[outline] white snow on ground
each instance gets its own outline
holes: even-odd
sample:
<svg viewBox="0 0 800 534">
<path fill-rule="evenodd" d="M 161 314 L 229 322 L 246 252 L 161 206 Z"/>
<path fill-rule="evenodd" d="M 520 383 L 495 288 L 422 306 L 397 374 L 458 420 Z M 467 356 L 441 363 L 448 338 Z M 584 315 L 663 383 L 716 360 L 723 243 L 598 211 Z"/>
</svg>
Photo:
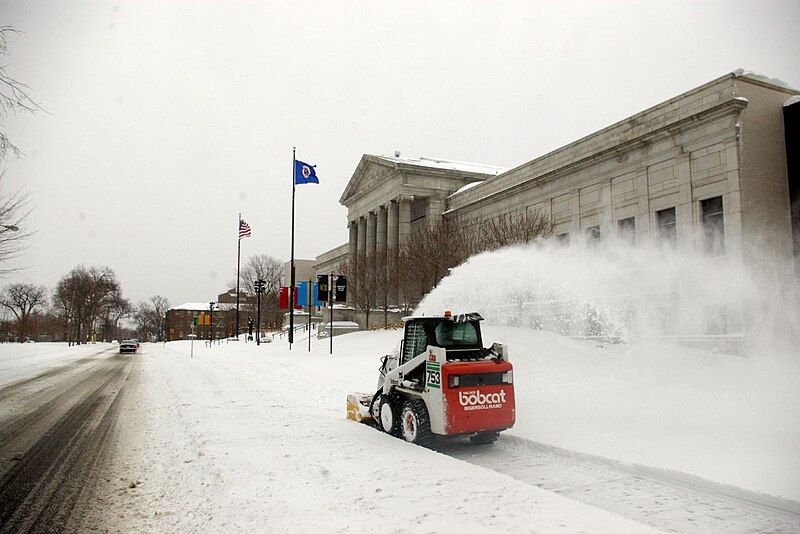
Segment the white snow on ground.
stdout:
<svg viewBox="0 0 800 534">
<path fill-rule="evenodd" d="M 485 341 L 502 340 L 509 344 L 515 374 L 518 421 L 510 433 L 527 439 L 627 462 L 688 473 L 725 484 L 800 501 L 800 364 L 790 366 L 654 342 L 629 345 L 612 345 L 572 340 L 550 333 L 513 328 L 485 326 Z"/>
<path fill-rule="evenodd" d="M 392 348 L 400 336 L 398 331 L 356 333 L 334 338 L 334 356 L 327 355 L 328 343 L 317 341 L 311 354 L 299 343 L 290 353 L 283 342 L 259 346 L 235 342 L 208 347 L 195 342 L 193 359 L 189 357 L 189 341 L 149 346 L 139 355 L 120 412 L 115 471 L 108 476 L 107 503 L 114 529 L 144 531 L 192 531 L 415 532 L 426 531 L 632 532 L 649 531 L 648 527 L 502 475 L 390 437 L 369 427 L 345 419 L 345 397 L 348 390 L 370 390 L 376 382 L 378 357 Z"/>
<path fill-rule="evenodd" d="M 55 367 L 69 364 L 78 359 L 88 357 L 113 346 L 109 343 L 90 344 L 70 347 L 63 343 L 1 343 L 0 348 L 0 386 L 34 377 Z"/>
</svg>

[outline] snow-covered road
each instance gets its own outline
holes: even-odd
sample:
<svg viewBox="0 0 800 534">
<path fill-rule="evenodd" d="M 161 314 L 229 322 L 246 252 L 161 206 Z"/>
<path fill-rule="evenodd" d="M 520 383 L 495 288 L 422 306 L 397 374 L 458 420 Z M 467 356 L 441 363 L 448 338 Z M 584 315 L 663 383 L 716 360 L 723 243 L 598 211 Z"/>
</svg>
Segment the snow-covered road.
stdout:
<svg viewBox="0 0 800 534">
<path fill-rule="evenodd" d="M 377 356 L 390 350 L 398 338 L 398 332 L 370 332 L 337 337 L 334 357 L 327 354 L 327 344 L 318 341 L 310 354 L 299 343 L 290 353 L 283 344 L 261 345 L 231 343 L 207 347 L 195 342 L 194 358 L 190 358 L 188 341 L 146 346 L 136 361 L 122 401 L 114 464 L 106 475 L 107 487 L 102 493 L 111 527 L 150 531 L 177 530 L 292 531 L 560 531 L 623 532 L 657 530 L 689 532 L 791 532 L 800 529 L 798 504 L 659 469 L 647 468 L 542 444 L 528 435 L 549 430 L 525 424 L 525 414 L 518 415 L 518 426 L 493 448 L 474 448 L 458 442 L 441 444 L 433 451 L 415 447 L 343 418 L 347 391 L 369 390 L 375 383 Z M 515 375 L 521 393 L 519 406 L 531 406 L 531 413 L 541 414 L 542 406 L 533 409 L 532 399 L 544 403 L 549 395 L 517 355 Z M 564 386 L 566 426 L 575 394 Z M 578 386 L 582 377 L 576 375 L 576 358 L 571 359 L 567 371 Z M 556 381 L 557 370 L 549 369 L 546 376 Z"/>
</svg>

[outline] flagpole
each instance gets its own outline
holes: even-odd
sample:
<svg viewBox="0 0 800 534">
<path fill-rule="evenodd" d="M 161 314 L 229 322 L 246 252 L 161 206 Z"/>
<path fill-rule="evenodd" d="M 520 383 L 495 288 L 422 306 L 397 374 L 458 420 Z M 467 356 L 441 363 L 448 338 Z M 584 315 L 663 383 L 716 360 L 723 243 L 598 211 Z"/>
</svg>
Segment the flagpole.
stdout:
<svg viewBox="0 0 800 534">
<path fill-rule="evenodd" d="M 288 336 L 289 348 L 291 350 L 294 334 L 294 309 L 295 275 L 294 241 L 295 227 L 295 206 L 296 166 L 296 147 L 293 147 L 292 182 L 292 197 L 291 220 L 291 249 L 290 272 L 289 299 L 289 307 L 290 311 Z"/>
<path fill-rule="evenodd" d="M 239 213 L 239 222 L 237 228 L 237 237 L 238 241 L 237 248 L 237 273 L 236 296 L 236 305 L 235 328 L 235 335 L 237 340 L 239 339 L 240 315 L 239 317 L 240 301 L 240 262 L 241 240 L 241 213 Z"/>
</svg>

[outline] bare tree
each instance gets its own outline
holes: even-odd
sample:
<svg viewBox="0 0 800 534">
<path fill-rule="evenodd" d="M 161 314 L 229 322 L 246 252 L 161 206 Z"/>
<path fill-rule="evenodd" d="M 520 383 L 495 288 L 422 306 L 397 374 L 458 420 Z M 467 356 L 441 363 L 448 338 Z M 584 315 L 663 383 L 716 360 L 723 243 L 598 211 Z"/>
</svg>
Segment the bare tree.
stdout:
<svg viewBox="0 0 800 534">
<path fill-rule="evenodd" d="M 458 265 L 480 249 L 474 225 L 465 224 L 464 221 L 443 219 L 435 225 L 415 231 L 399 250 L 398 261 L 400 268 L 398 280 L 403 299 L 410 304 L 418 302 L 425 294 L 438 284 L 441 279 L 448 274 L 449 270 Z"/>
<path fill-rule="evenodd" d="M 31 316 L 38 310 L 43 309 L 47 303 L 47 289 L 43 286 L 38 286 L 26 283 L 17 283 L 9 285 L 5 288 L 0 299 L 0 305 L 10 310 L 17 320 L 17 331 L 19 341 L 23 341 L 27 338 L 30 325 Z"/>
<path fill-rule="evenodd" d="M 530 243 L 539 238 L 549 236 L 552 232 L 552 224 L 549 218 L 543 215 L 539 211 L 531 212 L 525 211 L 511 214 L 505 214 L 489 219 L 482 224 L 480 235 L 482 240 L 480 248 L 487 250 L 492 250 L 513 245 Z"/>
<path fill-rule="evenodd" d="M 163 334 L 163 323 L 170 306 L 169 300 L 159 295 L 151 296 L 147 301 L 140 302 L 136 307 L 134 316 L 137 326 L 137 330 L 144 339 L 161 339 Z"/>
<path fill-rule="evenodd" d="M 53 297 L 54 306 L 64 323 L 70 339 L 74 339 L 78 343 L 85 342 L 85 338 L 88 331 L 94 328 L 97 320 L 105 315 L 108 308 L 114 305 L 121 297 L 121 288 L 114 272 L 108 267 L 90 267 L 78 266 L 60 280 L 56 287 Z"/>
<path fill-rule="evenodd" d="M 30 212 L 28 208 L 30 199 L 29 194 L 19 190 L 6 193 L 4 179 L 5 173 L 0 170 L 0 275 L 8 274 L 17 270 L 9 267 L 7 262 L 18 257 L 25 249 L 25 242 L 33 234 L 20 228 Z"/>
<path fill-rule="evenodd" d="M 255 315 L 256 311 L 256 294 L 254 290 L 254 282 L 260 279 L 265 281 L 265 287 L 261 297 L 261 313 L 262 325 L 269 327 L 280 326 L 282 313 L 279 307 L 279 300 L 280 286 L 283 273 L 283 263 L 277 258 L 264 254 L 258 254 L 250 257 L 245 263 L 241 270 L 241 290 L 247 297 L 247 303 L 240 308 Z M 235 288 L 235 279 L 230 285 Z"/>
<path fill-rule="evenodd" d="M 16 79 L 8 73 L 6 65 L 0 63 L 0 120 L 4 120 L 0 125 L 0 161 L 5 160 L 9 153 L 19 156 L 22 152 L 10 139 L 5 131 L 4 119 L 10 113 L 17 113 L 24 112 L 31 113 L 41 108 L 32 98 L 29 87 Z M 17 29 L 11 26 L 0 26 L 0 56 L 9 56 L 8 40 L 11 35 L 21 33 Z"/>
<path fill-rule="evenodd" d="M 0 170 L 0 276 L 16 270 L 8 267 L 6 262 L 17 257 L 25 248 L 24 243 L 31 234 L 19 228 L 28 214 L 29 195 L 23 191 L 5 192 L 3 186 L 3 174 Z M 7 159 L 9 153 L 20 157 L 21 151 L 10 139 L 6 132 L 5 119 L 9 113 L 31 113 L 42 108 L 32 99 L 28 87 L 11 76 L 8 72 L 6 64 L 0 63 L 0 164 Z M 0 56 L 8 56 L 8 37 L 20 32 L 11 26 L 0 26 Z"/>
<path fill-rule="evenodd" d="M 369 327 L 370 313 L 383 302 L 381 286 L 385 286 L 386 272 L 384 262 L 380 262 L 375 254 L 369 255 L 361 253 L 350 259 L 340 267 L 341 272 L 347 276 L 348 286 L 348 299 L 353 303 L 355 308 L 364 312 L 365 316 L 365 329 Z"/>
<path fill-rule="evenodd" d="M 105 340 L 114 339 L 118 339 L 119 321 L 133 313 L 133 309 L 129 300 L 124 298 L 120 293 L 115 293 L 110 299 L 102 320 L 103 337 Z"/>
</svg>

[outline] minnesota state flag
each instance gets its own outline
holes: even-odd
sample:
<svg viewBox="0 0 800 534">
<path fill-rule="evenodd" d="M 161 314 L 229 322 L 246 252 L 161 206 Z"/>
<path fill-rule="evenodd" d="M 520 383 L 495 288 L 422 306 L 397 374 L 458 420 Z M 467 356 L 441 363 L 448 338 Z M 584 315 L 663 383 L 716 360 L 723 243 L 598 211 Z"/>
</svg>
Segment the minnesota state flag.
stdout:
<svg viewBox="0 0 800 534">
<path fill-rule="evenodd" d="M 296 185 L 311 183 L 319 183 L 315 170 L 315 165 L 311 165 L 295 159 L 294 181 Z"/>
</svg>

